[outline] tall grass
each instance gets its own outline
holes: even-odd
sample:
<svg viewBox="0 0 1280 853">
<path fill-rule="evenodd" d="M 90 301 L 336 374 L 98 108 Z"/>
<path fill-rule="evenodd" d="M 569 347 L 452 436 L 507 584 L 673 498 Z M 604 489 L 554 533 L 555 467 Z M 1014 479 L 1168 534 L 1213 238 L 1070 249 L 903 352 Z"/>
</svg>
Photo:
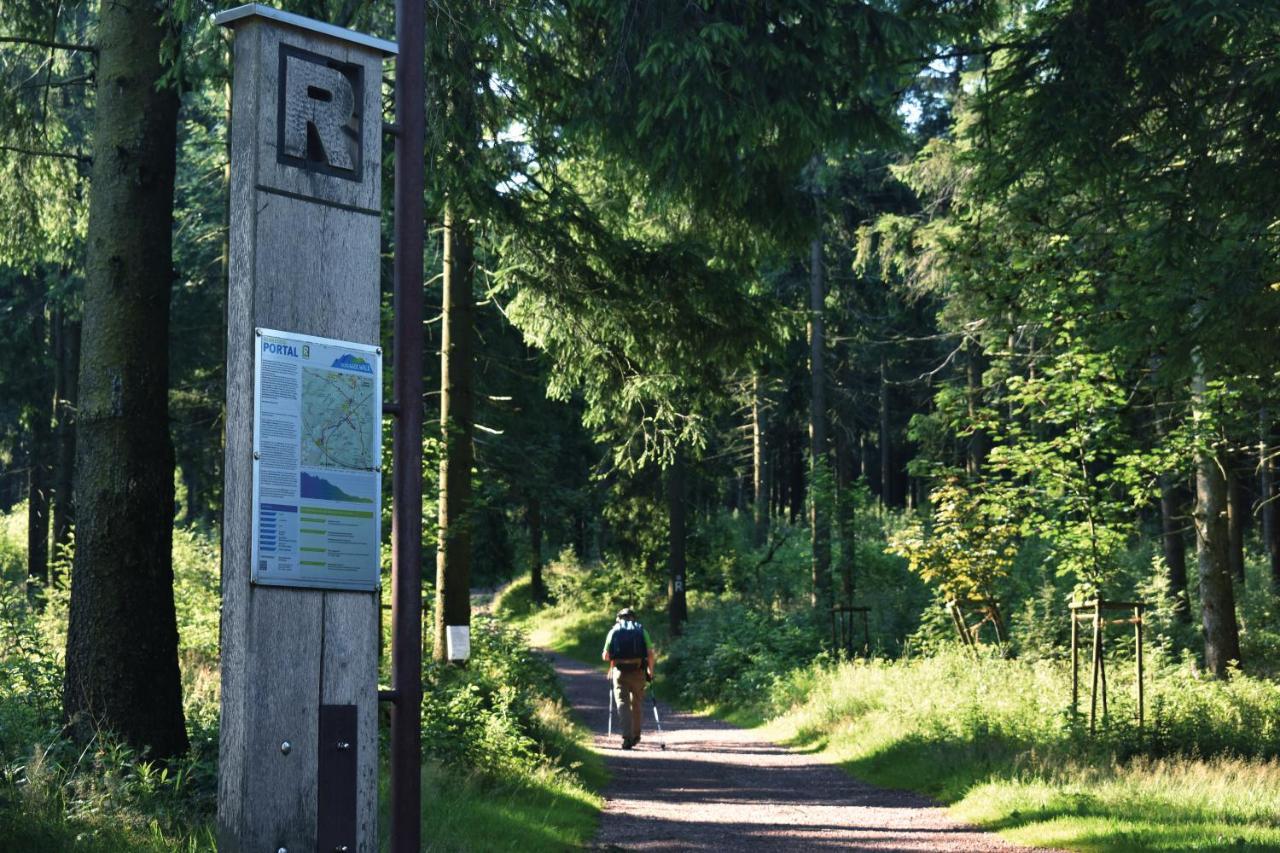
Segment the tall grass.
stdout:
<svg viewBox="0 0 1280 853">
<path fill-rule="evenodd" d="M 1088 728 L 1089 672 L 1082 655 L 1079 713 L 1072 714 L 1070 669 L 1056 629 L 1034 644 L 1023 641 L 1021 658 L 972 654 L 921 619 L 929 654 L 842 662 L 822 650 L 826 627 L 803 607 L 784 608 L 730 595 L 692 595 L 692 613 L 681 638 L 660 640 L 664 654 L 658 666 L 663 693 L 748 726 L 762 726 L 767 737 L 817 754 L 876 784 L 920 791 L 951 805 L 957 816 L 1025 843 L 1085 851 L 1188 850 L 1280 850 L 1280 684 L 1264 675 L 1235 672 L 1224 682 L 1198 672 L 1194 658 L 1156 623 L 1147 656 L 1145 722 L 1137 726 L 1132 639 L 1114 638 L 1108 655 L 1110 709 L 1093 735 Z M 608 618 L 599 600 L 566 598 L 528 618 L 534 636 L 555 649 L 593 661 Z M 1255 594 L 1245 607 L 1244 621 L 1257 647 L 1268 641 L 1272 616 Z M 518 591 L 512 591 L 512 613 L 534 613 Z M 583 573 L 590 570 L 563 563 L 556 573 Z"/>
<path fill-rule="evenodd" d="M 0 851 L 119 853 L 123 851 L 213 851 L 219 699 L 219 555 L 215 533 L 198 528 L 175 528 L 173 543 L 175 591 L 185 712 L 193 749 L 188 755 L 163 765 L 147 761 L 103 731 L 86 746 L 63 738 L 60 723 L 61 687 L 67 622 L 69 565 L 58 566 L 64 581 L 45 591 L 43 608 L 32 607 L 25 592 L 25 512 L 22 507 L 0 518 Z M 522 634 L 478 619 L 471 667 L 431 669 L 423 716 L 425 763 L 423 774 L 424 837 L 430 850 L 566 850 L 586 843 L 594 832 L 601 803 L 594 791 L 603 783 L 603 763 L 586 747 L 584 731 L 571 721 L 549 668 L 529 653 Z"/>
<path fill-rule="evenodd" d="M 1125 664 L 1112 665 L 1112 708 L 1094 736 L 1089 734 L 1085 715 L 1070 714 L 1070 679 L 1066 663 L 1044 660 L 1032 663 L 974 656 L 957 650 L 924 659 L 813 664 L 782 677 L 756 707 L 771 738 L 817 751 L 859 777 L 886 786 L 917 790 L 954 805 L 957 816 L 1025 843 L 1092 851 L 1219 849 L 1280 850 L 1280 685 L 1237 674 L 1225 684 L 1198 674 L 1186 664 L 1157 665 L 1149 675 L 1147 723 L 1139 729 L 1131 696 L 1133 668 Z"/>
</svg>

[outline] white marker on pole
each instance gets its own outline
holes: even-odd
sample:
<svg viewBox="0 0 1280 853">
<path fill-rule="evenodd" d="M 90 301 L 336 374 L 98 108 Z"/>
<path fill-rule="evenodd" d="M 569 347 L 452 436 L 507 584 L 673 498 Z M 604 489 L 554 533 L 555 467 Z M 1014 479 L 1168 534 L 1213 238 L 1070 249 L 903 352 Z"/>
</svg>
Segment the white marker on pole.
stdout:
<svg viewBox="0 0 1280 853">
<path fill-rule="evenodd" d="M 459 626 L 451 625 L 446 627 L 446 646 L 447 656 L 450 661 L 464 661 L 470 659 L 470 628 L 466 625 Z"/>
</svg>

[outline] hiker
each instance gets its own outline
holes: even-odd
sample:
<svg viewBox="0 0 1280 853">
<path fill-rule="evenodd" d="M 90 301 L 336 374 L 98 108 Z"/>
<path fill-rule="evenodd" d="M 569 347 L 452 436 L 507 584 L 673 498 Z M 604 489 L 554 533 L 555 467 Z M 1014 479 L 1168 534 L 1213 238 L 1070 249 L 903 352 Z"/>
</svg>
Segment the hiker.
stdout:
<svg viewBox="0 0 1280 853">
<path fill-rule="evenodd" d="M 615 624 L 606 637 L 601 658 L 610 662 L 609 676 L 612 680 L 614 696 L 622 721 L 622 748 L 629 750 L 640 741 L 644 694 L 647 681 L 652 679 L 656 659 L 653 644 L 647 632 L 630 606 L 618 611 Z"/>
</svg>

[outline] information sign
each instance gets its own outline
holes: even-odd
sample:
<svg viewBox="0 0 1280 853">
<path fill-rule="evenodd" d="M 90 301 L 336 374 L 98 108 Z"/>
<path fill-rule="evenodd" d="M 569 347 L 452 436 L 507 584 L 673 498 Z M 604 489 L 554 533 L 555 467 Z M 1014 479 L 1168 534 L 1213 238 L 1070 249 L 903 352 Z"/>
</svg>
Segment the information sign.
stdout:
<svg viewBox="0 0 1280 853">
<path fill-rule="evenodd" d="M 374 346 L 259 328 L 255 339 L 252 534 L 252 583 L 268 585 L 373 591 L 380 578 L 381 436 L 381 350 Z"/>
</svg>

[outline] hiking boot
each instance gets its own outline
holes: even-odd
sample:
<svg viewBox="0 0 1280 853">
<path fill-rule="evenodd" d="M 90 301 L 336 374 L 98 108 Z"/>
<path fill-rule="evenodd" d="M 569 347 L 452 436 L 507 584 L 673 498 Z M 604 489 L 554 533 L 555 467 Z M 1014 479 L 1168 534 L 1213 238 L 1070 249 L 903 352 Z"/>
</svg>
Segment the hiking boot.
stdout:
<svg viewBox="0 0 1280 853">
<path fill-rule="evenodd" d="M 623 737 L 621 747 L 624 750 L 630 750 L 634 745 L 635 741 L 632 739 L 627 737 Z"/>
</svg>

